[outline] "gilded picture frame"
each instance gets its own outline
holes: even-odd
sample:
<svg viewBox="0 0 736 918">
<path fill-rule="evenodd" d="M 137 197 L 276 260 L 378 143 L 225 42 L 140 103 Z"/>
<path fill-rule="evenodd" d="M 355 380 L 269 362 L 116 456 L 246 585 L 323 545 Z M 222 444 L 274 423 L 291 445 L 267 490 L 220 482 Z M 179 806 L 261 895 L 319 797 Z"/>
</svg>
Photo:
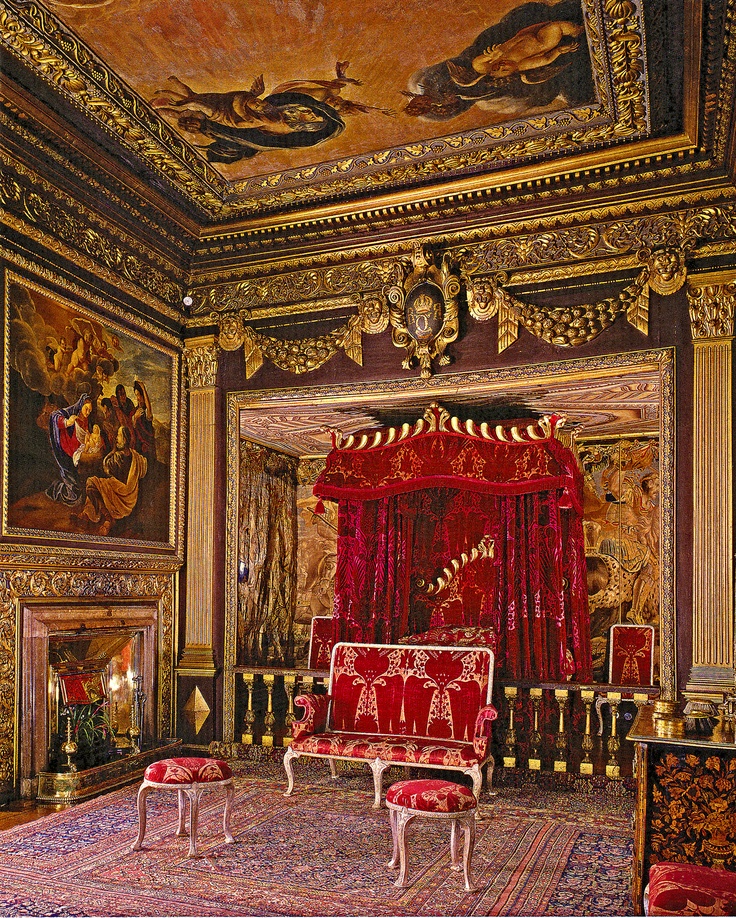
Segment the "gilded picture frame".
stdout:
<svg viewBox="0 0 736 918">
<path fill-rule="evenodd" d="M 155 550 L 167 553 L 179 551 L 180 354 L 173 340 L 149 327 L 134 330 L 101 307 L 97 297 L 80 295 L 79 289 L 62 288 L 7 270 L 4 275 L 2 450 L 2 515 L 0 537 L 3 542 L 55 541 L 87 550 L 94 544 L 118 545 L 123 552 Z"/>
</svg>

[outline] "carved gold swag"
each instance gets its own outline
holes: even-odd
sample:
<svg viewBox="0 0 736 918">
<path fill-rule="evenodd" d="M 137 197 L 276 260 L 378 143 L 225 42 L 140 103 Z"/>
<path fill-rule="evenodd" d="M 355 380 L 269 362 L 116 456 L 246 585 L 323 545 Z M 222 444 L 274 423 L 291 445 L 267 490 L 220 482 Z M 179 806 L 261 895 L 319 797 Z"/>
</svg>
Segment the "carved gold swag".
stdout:
<svg viewBox="0 0 736 918">
<path fill-rule="evenodd" d="M 423 378 L 431 377 L 433 359 L 444 365 L 451 361 L 445 349 L 459 334 L 458 297 L 464 284 L 470 316 L 480 321 L 498 318 L 497 346 L 499 354 L 516 341 L 521 327 L 537 337 L 556 347 L 575 347 L 588 343 L 610 327 L 621 313 L 634 328 L 648 336 L 650 289 L 661 295 L 672 295 L 684 285 L 687 275 L 684 249 L 675 247 L 639 251 L 638 258 L 643 265 L 637 277 L 616 295 L 591 304 L 557 307 L 527 303 L 513 296 L 506 288 L 509 276 L 504 273 L 479 278 L 465 275 L 461 265 L 451 266 L 446 255 L 437 265 L 437 258 L 426 248 L 418 245 L 411 259 L 401 262 L 402 277 L 398 283 L 384 286 L 380 294 L 355 296 L 358 312 L 339 328 L 319 336 L 299 339 L 285 339 L 267 336 L 246 323 L 251 311 L 245 308 L 210 313 L 219 328 L 218 344 L 224 350 L 233 351 L 243 347 L 247 379 L 256 374 L 266 358 L 282 369 L 299 375 L 317 369 L 337 354 L 343 352 L 358 365 L 362 365 L 362 334 L 379 334 L 391 325 L 393 343 L 408 353 L 401 366 L 407 370 L 417 363 Z M 425 340 L 409 329 L 408 296 L 423 283 L 433 283 L 441 293 L 442 313 L 431 336 Z"/>
</svg>

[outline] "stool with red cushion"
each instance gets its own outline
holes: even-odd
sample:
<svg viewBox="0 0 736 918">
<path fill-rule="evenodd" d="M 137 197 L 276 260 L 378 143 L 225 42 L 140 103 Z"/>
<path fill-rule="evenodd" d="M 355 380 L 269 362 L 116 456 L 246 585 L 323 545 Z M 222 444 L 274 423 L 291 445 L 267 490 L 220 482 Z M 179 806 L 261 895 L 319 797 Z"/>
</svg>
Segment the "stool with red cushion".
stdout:
<svg viewBox="0 0 736 918">
<path fill-rule="evenodd" d="M 461 785 L 445 780 L 422 779 L 397 782 L 388 789 L 385 802 L 389 811 L 393 845 L 392 857 L 388 864 L 390 868 L 401 867 L 395 886 L 408 887 L 407 877 L 408 865 L 407 860 L 406 827 L 416 817 L 445 820 L 451 822 L 451 837 L 450 842 L 451 870 L 463 870 L 465 889 L 473 892 L 476 888 L 470 872 L 471 862 L 475 839 L 475 821 L 477 801 L 471 790 Z M 463 856 L 461 865 L 458 848 L 458 827 L 462 828 L 464 835 Z"/>
<path fill-rule="evenodd" d="M 651 866 L 644 902 L 645 914 L 652 916 L 731 916 L 736 915 L 736 872 L 691 864 L 670 862 L 659 862 Z"/>
<path fill-rule="evenodd" d="M 179 820 L 176 836 L 186 835 L 185 820 L 185 798 L 189 799 L 190 806 L 189 845 L 188 857 L 197 857 L 197 836 L 199 801 L 202 793 L 206 788 L 223 787 L 226 795 L 224 809 L 223 826 L 226 843 L 234 843 L 230 828 L 230 819 L 234 795 L 232 771 L 229 765 L 221 760 L 209 758 L 184 757 L 164 759 L 149 765 L 144 772 L 144 779 L 138 791 L 137 804 L 139 819 L 139 833 L 131 849 L 135 851 L 140 850 L 146 829 L 146 799 L 151 790 L 176 790 L 178 794 Z"/>
</svg>

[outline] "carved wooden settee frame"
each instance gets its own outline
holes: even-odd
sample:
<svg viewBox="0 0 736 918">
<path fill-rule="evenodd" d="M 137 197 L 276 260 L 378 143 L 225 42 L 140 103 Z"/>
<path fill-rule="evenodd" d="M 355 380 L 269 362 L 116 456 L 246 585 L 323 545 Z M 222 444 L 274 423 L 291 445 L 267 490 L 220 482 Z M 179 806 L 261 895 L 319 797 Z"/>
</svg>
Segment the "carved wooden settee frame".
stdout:
<svg viewBox="0 0 736 918">
<path fill-rule="evenodd" d="M 389 765 L 454 770 L 471 776 L 476 800 L 482 787 L 483 770 L 490 765 L 489 782 L 494 764 L 490 742 L 490 727 L 498 712 L 490 703 L 493 684 L 494 653 L 487 647 L 467 647 L 355 644 L 340 642 L 333 647 L 327 694 L 302 694 L 294 701 L 305 709 L 302 719 L 293 724 L 293 737 L 283 759 L 288 782 L 286 797 L 294 792 L 293 760 L 303 756 L 328 759 L 333 779 L 337 776 L 335 760 L 365 761 L 373 772 L 376 808 L 381 806 L 382 774 Z"/>
</svg>

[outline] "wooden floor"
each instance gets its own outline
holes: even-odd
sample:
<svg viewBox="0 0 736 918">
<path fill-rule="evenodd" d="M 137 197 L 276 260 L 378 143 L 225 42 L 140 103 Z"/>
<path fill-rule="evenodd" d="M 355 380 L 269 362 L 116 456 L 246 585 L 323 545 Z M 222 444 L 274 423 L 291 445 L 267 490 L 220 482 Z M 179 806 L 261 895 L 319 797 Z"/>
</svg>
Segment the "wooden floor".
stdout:
<svg viewBox="0 0 736 918">
<path fill-rule="evenodd" d="M 16 801 L 0 808 L 0 831 L 25 823 L 31 822 L 48 814 L 63 808 L 62 806 L 54 805 L 38 805 L 32 802 Z"/>
</svg>

